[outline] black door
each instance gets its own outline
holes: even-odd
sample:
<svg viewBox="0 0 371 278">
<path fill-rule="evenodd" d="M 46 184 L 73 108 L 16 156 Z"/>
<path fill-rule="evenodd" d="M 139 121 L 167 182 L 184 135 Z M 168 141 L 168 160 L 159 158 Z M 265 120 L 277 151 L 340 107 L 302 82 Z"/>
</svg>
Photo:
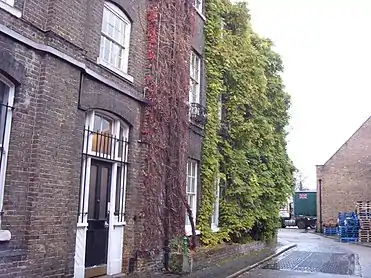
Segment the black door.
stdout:
<svg viewBox="0 0 371 278">
<path fill-rule="evenodd" d="M 91 165 L 91 169 L 89 189 L 88 221 L 85 267 L 97 267 L 101 268 L 100 272 L 102 273 L 102 268 L 106 269 L 107 260 L 108 238 L 108 206 L 110 191 L 111 164 L 105 163 L 100 161 L 92 160 Z"/>
</svg>

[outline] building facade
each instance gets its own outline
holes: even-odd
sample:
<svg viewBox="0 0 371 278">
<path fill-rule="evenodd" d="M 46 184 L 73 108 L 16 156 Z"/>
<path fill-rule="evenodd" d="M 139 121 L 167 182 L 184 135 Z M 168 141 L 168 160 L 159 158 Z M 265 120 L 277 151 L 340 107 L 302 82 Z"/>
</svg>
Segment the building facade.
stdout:
<svg viewBox="0 0 371 278">
<path fill-rule="evenodd" d="M 203 0 L 195 0 L 194 6 L 195 8 L 195 23 L 194 34 L 192 42 L 192 49 L 190 55 L 190 85 L 189 96 L 190 114 L 189 137 L 189 149 L 187 167 L 187 198 L 195 220 L 195 227 L 197 224 L 197 214 L 200 203 L 202 190 L 201 191 L 200 174 L 201 154 L 202 140 L 204 133 L 204 127 L 206 119 L 206 90 L 204 44 L 205 40 L 204 34 L 205 16 L 205 8 Z M 186 216 L 186 234 L 191 235 L 192 233 L 190 220 Z M 198 230 L 195 233 L 200 234 Z"/>
<path fill-rule="evenodd" d="M 371 118 L 368 118 L 361 126 L 339 149 L 325 164 L 316 166 L 317 174 L 317 216 L 319 220 L 317 224 L 319 227 L 337 223 L 338 212 L 350 212 L 355 211 L 355 206 L 357 201 L 371 201 L 370 181 L 371 165 L 371 146 L 370 142 L 371 130 Z"/>
<path fill-rule="evenodd" d="M 140 155 L 139 136 L 142 106 L 145 102 L 143 93 L 144 79 L 144 69 L 146 65 L 145 23 L 146 1 L 106 1 L 40 0 L 36 1 L 14 0 L 0 0 L 0 44 L 1 144 L 0 205 L 1 216 L 0 239 L 0 277 L 90 277 L 105 274 L 109 275 L 125 272 L 123 252 L 125 237 L 130 237 L 134 231 L 128 220 L 132 218 L 140 201 L 136 192 L 140 185 Z"/>
<path fill-rule="evenodd" d="M 145 78 L 147 62 L 146 25 L 146 0 L 127 1 L 123 0 L 82 0 L 0 0 L 0 93 L 1 101 L 0 136 L 2 151 L 0 157 L 0 277 L 92 277 L 137 271 L 133 265 L 138 252 L 137 235 L 141 230 L 137 221 L 143 206 L 141 196 L 143 190 L 141 173 L 143 152 L 140 133 L 143 107 L 148 104 L 145 98 Z M 195 0 L 195 30 L 190 57 L 190 89 L 189 96 L 190 116 L 187 173 L 187 198 L 195 220 L 201 195 L 200 170 L 203 129 L 206 118 L 205 104 L 204 21 L 204 3 L 200 0 Z M 191 226 L 186 216 L 185 235 L 191 235 Z"/>
</svg>

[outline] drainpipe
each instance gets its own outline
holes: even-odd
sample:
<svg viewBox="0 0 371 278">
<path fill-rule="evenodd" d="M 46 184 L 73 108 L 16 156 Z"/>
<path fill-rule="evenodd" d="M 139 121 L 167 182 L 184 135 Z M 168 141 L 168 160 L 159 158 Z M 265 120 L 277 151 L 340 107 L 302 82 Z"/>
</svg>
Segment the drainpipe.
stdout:
<svg viewBox="0 0 371 278">
<path fill-rule="evenodd" d="M 322 179 L 320 179 L 318 180 L 319 184 L 319 205 L 320 211 L 319 209 L 320 214 L 319 217 L 320 229 L 320 233 L 324 232 L 323 231 L 323 227 L 322 214 Z"/>
</svg>

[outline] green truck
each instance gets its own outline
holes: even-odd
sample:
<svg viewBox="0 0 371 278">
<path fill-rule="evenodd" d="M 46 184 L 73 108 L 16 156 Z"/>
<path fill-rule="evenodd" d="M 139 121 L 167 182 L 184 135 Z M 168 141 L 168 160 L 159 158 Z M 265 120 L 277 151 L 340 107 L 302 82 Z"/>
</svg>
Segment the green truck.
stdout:
<svg viewBox="0 0 371 278">
<path fill-rule="evenodd" d="M 315 228 L 317 219 L 317 203 L 316 192 L 305 191 L 295 192 L 293 198 L 293 202 L 288 204 L 286 214 L 282 208 L 280 212 L 281 222 L 282 229 L 286 227 L 291 226 L 291 227 L 296 226 L 300 229 Z"/>
</svg>

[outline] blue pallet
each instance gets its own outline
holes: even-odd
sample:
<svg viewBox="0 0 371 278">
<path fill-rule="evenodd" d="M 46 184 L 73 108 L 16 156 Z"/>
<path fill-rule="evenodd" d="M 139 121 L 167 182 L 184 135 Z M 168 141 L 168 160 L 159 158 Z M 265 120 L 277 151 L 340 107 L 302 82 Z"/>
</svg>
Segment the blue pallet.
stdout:
<svg viewBox="0 0 371 278">
<path fill-rule="evenodd" d="M 339 240 L 341 242 L 358 242 L 358 237 L 340 237 Z"/>
<path fill-rule="evenodd" d="M 355 212 L 351 212 L 341 213 L 339 211 L 338 218 L 339 224 L 340 226 L 342 222 L 343 224 L 346 219 L 350 219 L 356 221 L 358 220 L 358 217 L 356 213 Z"/>
<path fill-rule="evenodd" d="M 354 212 L 339 212 L 338 217 L 339 219 L 343 219 L 348 217 L 353 218 L 357 218 L 357 214 Z"/>
<path fill-rule="evenodd" d="M 343 233 L 350 232 L 357 232 L 359 231 L 359 227 L 343 227 L 345 228 L 341 228 L 340 227 L 339 232 Z"/>
<path fill-rule="evenodd" d="M 336 227 L 324 227 L 323 232 L 324 235 L 329 235 L 327 236 L 333 235 L 337 235 L 338 233 L 338 228 Z"/>
<path fill-rule="evenodd" d="M 339 229 L 337 230 L 342 231 L 357 231 L 359 230 L 359 226 L 339 226 Z"/>
</svg>

